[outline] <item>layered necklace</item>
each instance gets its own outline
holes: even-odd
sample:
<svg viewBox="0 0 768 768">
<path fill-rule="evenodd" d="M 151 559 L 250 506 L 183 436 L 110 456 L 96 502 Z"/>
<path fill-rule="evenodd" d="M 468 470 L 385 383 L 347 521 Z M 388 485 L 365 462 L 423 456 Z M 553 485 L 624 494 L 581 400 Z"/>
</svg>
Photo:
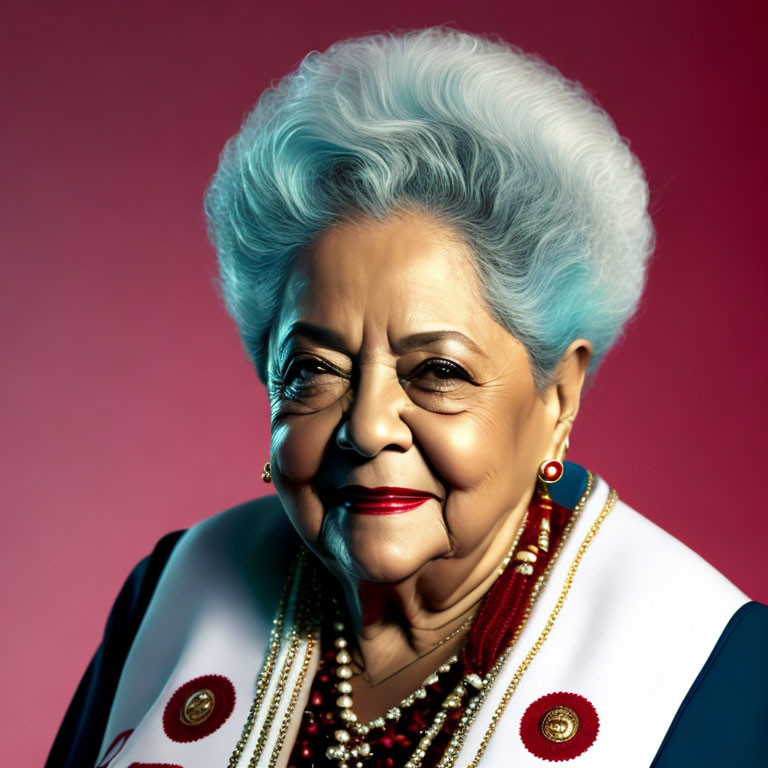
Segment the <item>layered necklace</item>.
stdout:
<svg viewBox="0 0 768 768">
<path fill-rule="evenodd" d="M 571 513 L 547 498 L 533 502 L 512 549 L 499 568 L 499 576 L 485 597 L 480 609 L 430 651 L 468 630 L 468 636 L 462 652 L 439 665 L 417 689 L 383 714 L 367 722 L 362 722 L 354 711 L 352 679 L 355 675 L 346 627 L 338 618 L 321 630 L 321 637 L 331 639 L 331 644 L 324 644 L 299 733 L 288 763 L 289 768 L 444 768 L 451 765 L 479 706 L 526 622 L 554 555 L 558 552 L 571 523 Z"/>
</svg>

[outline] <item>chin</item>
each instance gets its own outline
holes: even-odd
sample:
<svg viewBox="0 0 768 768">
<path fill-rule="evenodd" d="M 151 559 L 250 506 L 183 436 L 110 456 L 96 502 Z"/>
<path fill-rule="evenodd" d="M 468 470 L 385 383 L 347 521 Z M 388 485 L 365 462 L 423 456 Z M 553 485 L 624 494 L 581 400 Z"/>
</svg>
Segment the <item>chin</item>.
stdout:
<svg viewBox="0 0 768 768">
<path fill-rule="evenodd" d="M 335 560 L 335 568 L 343 578 L 354 580 L 391 583 L 400 582 L 414 575 L 429 562 L 452 551 L 450 541 L 439 511 L 431 510 L 424 504 L 421 508 L 397 515 L 379 516 L 352 514 L 340 507 L 326 511 L 321 533 L 323 547 L 328 555 Z"/>
</svg>

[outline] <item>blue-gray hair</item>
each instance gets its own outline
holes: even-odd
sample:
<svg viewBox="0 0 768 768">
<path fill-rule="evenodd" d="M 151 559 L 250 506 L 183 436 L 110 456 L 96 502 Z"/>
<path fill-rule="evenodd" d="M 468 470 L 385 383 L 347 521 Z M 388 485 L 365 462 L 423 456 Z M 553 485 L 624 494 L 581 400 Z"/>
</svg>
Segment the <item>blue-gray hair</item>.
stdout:
<svg viewBox="0 0 768 768">
<path fill-rule="evenodd" d="M 500 41 L 439 27 L 396 34 L 381 34 L 338 42 L 323 53 L 311 52 L 294 71 L 266 90 L 226 147 L 205 198 L 210 237 L 218 253 L 221 284 L 226 303 L 261 378 L 265 379 L 269 332 L 279 313 L 285 283 L 298 253 L 330 226 L 359 214 L 382 218 L 401 209 L 416 208 L 436 217 L 460 233 L 472 251 L 491 313 L 527 348 L 536 385 L 546 387 L 571 340 L 584 337 L 594 345 L 593 370 L 617 337 L 639 301 L 654 234 L 647 213 L 647 187 L 642 169 L 606 113 L 579 87 L 539 60 Z"/>
</svg>

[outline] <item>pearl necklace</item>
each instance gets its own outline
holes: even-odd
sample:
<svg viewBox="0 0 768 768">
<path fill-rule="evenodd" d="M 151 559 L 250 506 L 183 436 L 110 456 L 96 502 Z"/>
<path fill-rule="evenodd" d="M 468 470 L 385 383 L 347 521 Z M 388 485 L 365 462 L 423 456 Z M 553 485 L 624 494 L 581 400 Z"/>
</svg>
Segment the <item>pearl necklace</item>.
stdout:
<svg viewBox="0 0 768 768">
<path fill-rule="evenodd" d="M 335 701 L 338 712 L 338 719 L 346 726 L 334 730 L 334 738 L 337 743 L 327 748 L 325 754 L 328 759 L 336 760 L 339 768 L 365 768 L 361 758 L 371 757 L 372 747 L 365 738 L 372 730 L 385 728 L 387 724 L 399 721 L 404 709 L 427 697 L 427 688 L 437 683 L 440 675 L 449 672 L 453 665 L 459 662 L 459 657 L 455 655 L 439 667 L 423 681 L 421 686 L 384 714 L 365 723 L 360 723 L 353 709 L 352 686 L 350 680 L 355 674 L 351 666 L 352 659 L 348 649 L 348 643 L 343 634 L 346 626 L 338 620 L 332 628 L 338 634 L 334 642 L 336 667 Z M 426 752 L 440 732 L 450 713 L 463 706 L 465 697 L 470 698 L 486 686 L 486 681 L 477 674 L 469 672 L 465 675 L 442 702 L 431 724 L 423 733 L 414 752 L 403 768 L 419 768 Z M 497 576 L 501 576 L 511 561 L 528 521 L 528 512 L 526 511 L 512 546 L 497 569 Z M 475 618 L 474 611 L 459 627 L 439 642 L 432 650 L 441 646 L 469 627 Z M 354 764 L 350 765 L 350 759 L 355 760 Z"/>
<path fill-rule="evenodd" d="M 348 650 L 348 641 L 340 633 L 333 644 L 336 650 L 335 684 L 336 704 L 339 719 L 344 722 L 346 727 L 335 730 L 334 737 L 337 743 L 327 748 L 325 757 L 338 761 L 338 768 L 364 768 L 360 759 L 371 756 L 371 745 L 364 739 L 371 731 L 386 727 L 387 723 L 400 721 L 403 710 L 413 705 L 416 701 L 427 698 L 427 688 L 437 683 L 440 675 L 448 672 L 454 664 L 459 663 L 459 657 L 455 655 L 439 667 L 423 681 L 422 685 L 381 716 L 375 718 L 366 723 L 360 723 L 353 709 L 352 686 L 350 680 L 354 675 L 353 669 L 349 666 L 352 660 Z M 471 673 L 466 675 L 444 700 L 432 726 L 425 731 L 414 754 L 420 760 L 446 720 L 448 710 L 460 707 L 468 689 L 480 690 L 484 684 L 479 675 Z M 474 617 L 470 616 L 462 625 L 438 643 L 437 648 L 469 627 Z M 345 628 L 342 622 L 335 622 L 334 632 L 343 633 Z M 409 760 L 405 768 L 415 768 L 416 764 Z M 350 766 L 350 758 L 357 762 Z"/>
</svg>

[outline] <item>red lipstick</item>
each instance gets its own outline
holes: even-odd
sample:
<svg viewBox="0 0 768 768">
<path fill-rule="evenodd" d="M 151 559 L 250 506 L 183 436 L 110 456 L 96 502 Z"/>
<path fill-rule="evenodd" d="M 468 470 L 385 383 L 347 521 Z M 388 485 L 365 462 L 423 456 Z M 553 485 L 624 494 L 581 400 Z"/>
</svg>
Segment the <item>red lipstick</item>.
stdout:
<svg viewBox="0 0 768 768">
<path fill-rule="evenodd" d="M 397 487 L 385 487 L 369 488 L 358 485 L 343 486 L 339 491 L 339 497 L 345 507 L 351 512 L 359 514 L 378 515 L 385 515 L 400 514 L 411 510 L 419 506 L 428 500 L 438 498 L 433 494 L 419 490 Z"/>
</svg>

